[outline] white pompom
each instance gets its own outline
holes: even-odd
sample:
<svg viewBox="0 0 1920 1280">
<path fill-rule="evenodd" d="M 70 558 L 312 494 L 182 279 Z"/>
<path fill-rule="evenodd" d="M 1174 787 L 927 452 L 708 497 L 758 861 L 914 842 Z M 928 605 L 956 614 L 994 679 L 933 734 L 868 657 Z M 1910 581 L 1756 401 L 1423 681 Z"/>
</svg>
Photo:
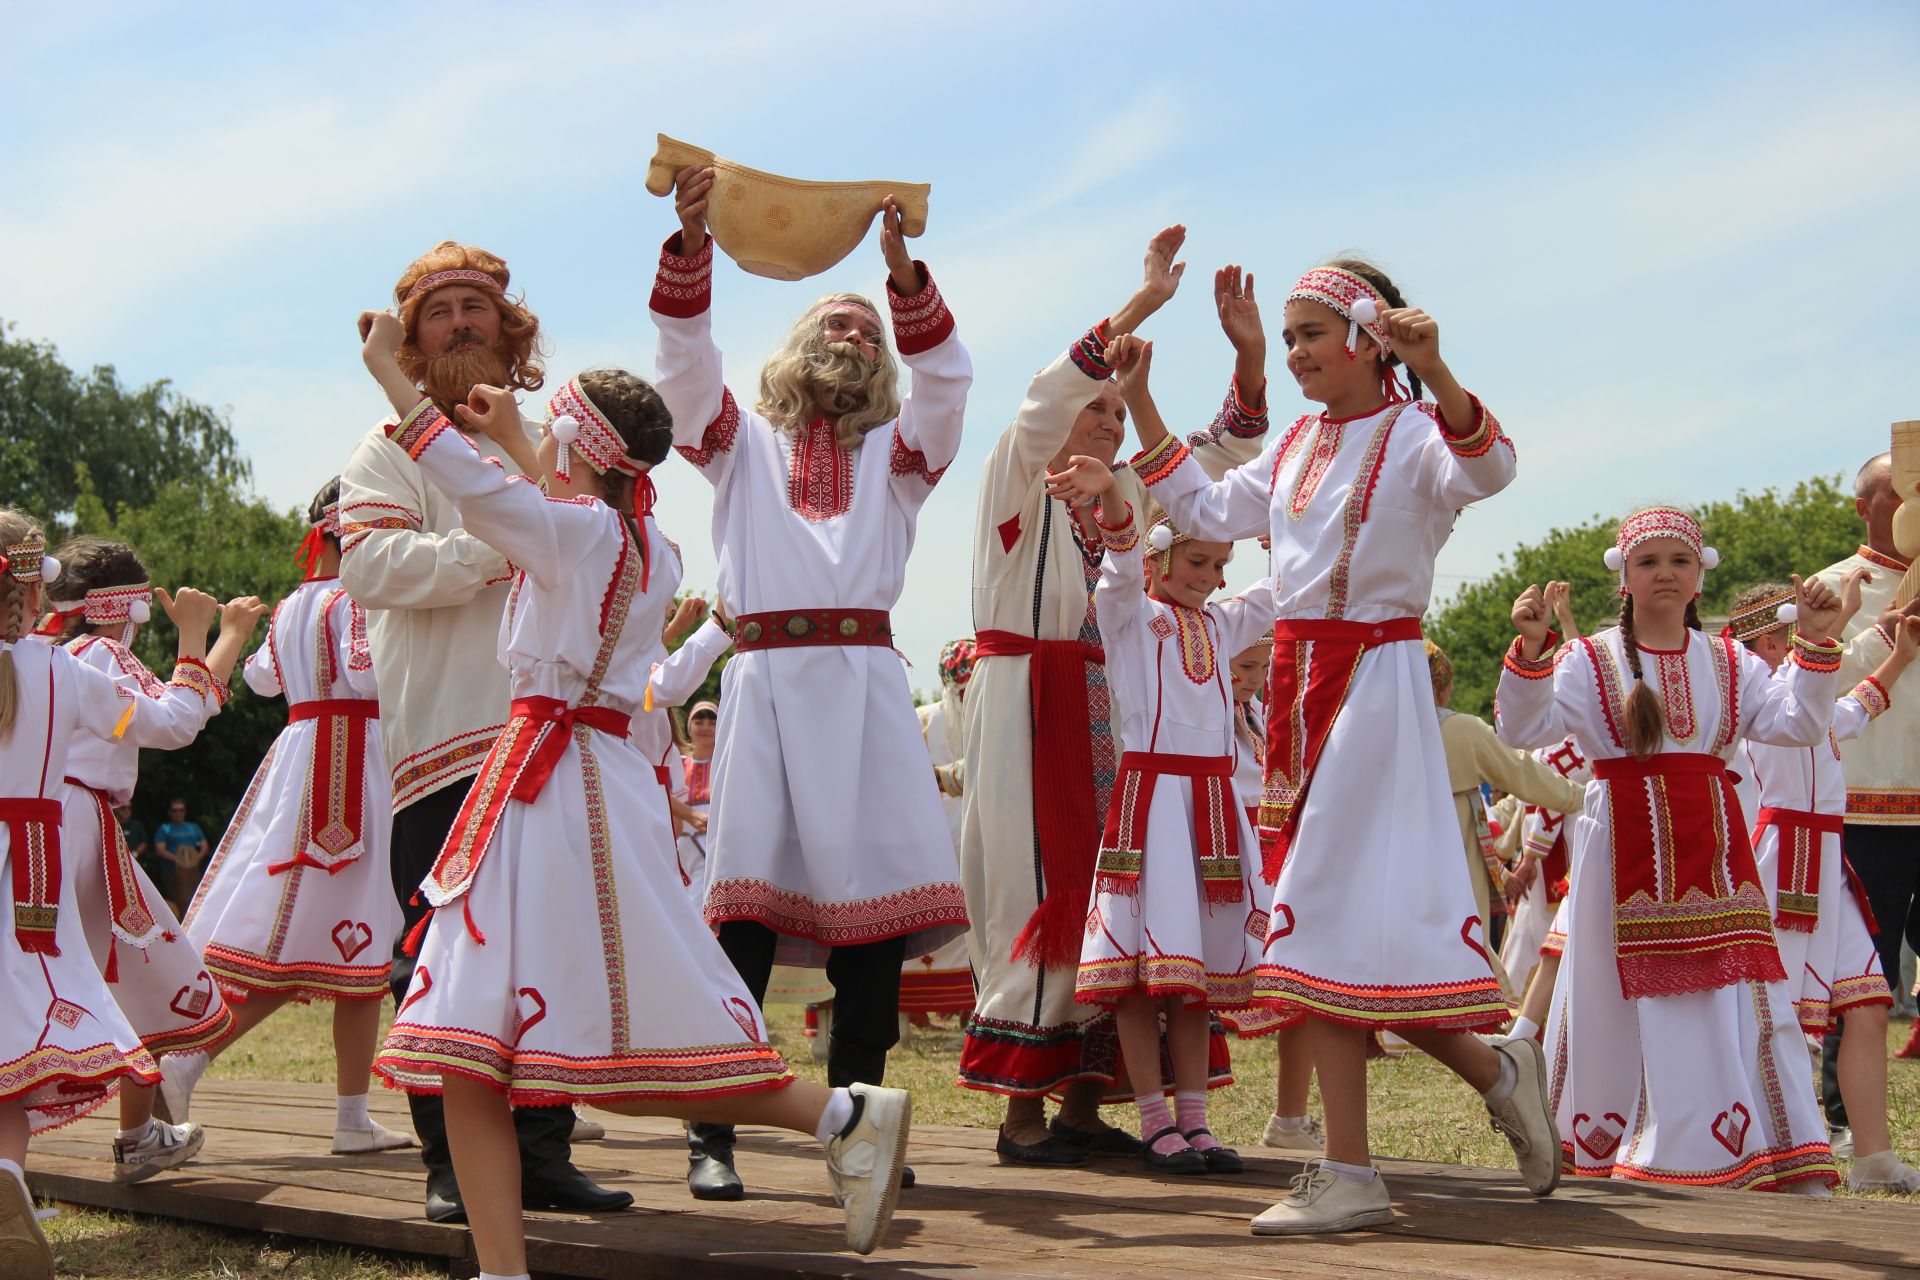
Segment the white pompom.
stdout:
<svg viewBox="0 0 1920 1280">
<path fill-rule="evenodd" d="M 128 613 L 129 621 L 136 624 L 143 624 L 150 620 L 151 610 L 149 603 L 145 600 L 136 599 L 129 604 Z"/>
<path fill-rule="evenodd" d="M 1721 558 L 1716 548 L 1712 546 L 1707 546 L 1702 549 L 1701 561 L 1704 568 L 1710 570 L 1716 568 Z"/>
<path fill-rule="evenodd" d="M 570 445 L 579 437 L 579 422 L 570 415 L 563 414 L 553 420 L 550 426 L 551 435 L 560 443 Z"/>
<path fill-rule="evenodd" d="M 1172 546 L 1175 536 L 1172 527 L 1166 524 L 1161 524 L 1154 527 L 1149 533 L 1147 539 L 1149 545 L 1154 551 L 1164 552 Z"/>
<path fill-rule="evenodd" d="M 43 557 L 40 572 L 40 576 L 43 583 L 50 583 L 58 579 L 62 571 L 62 567 L 57 558 L 48 555 Z"/>
<path fill-rule="evenodd" d="M 1603 557 L 1606 568 L 1615 572 L 1620 572 L 1624 564 L 1624 559 L 1618 545 L 1607 547 Z"/>
<path fill-rule="evenodd" d="M 1354 300 L 1349 309 L 1349 318 L 1360 325 L 1370 325 L 1378 321 L 1379 317 L 1378 303 L 1370 296 L 1362 295 Z"/>
<path fill-rule="evenodd" d="M 1779 622 L 1785 624 L 1792 624 L 1797 622 L 1798 612 L 1796 604 L 1792 602 L 1787 602 L 1778 607 L 1776 617 Z"/>
</svg>

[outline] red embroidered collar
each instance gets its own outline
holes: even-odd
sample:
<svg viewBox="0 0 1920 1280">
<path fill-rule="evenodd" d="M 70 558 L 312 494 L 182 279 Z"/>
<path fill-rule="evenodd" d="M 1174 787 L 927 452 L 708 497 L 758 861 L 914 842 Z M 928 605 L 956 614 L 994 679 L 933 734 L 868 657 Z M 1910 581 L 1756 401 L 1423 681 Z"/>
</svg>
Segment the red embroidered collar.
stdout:
<svg viewBox="0 0 1920 1280">
<path fill-rule="evenodd" d="M 1866 545 L 1861 545 L 1856 554 L 1871 563 L 1894 571 L 1904 573 L 1909 569 L 1909 564 L 1894 557 L 1883 554 Z"/>
</svg>

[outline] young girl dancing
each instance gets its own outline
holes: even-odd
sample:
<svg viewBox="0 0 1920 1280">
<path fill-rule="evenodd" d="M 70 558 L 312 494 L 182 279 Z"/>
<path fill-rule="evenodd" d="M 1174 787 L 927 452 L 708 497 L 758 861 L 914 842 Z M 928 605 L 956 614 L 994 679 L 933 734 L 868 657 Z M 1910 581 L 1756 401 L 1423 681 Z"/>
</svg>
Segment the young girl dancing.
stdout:
<svg viewBox="0 0 1920 1280">
<path fill-rule="evenodd" d="M 310 532 L 301 549 L 308 578 L 275 608 L 266 641 L 243 666 L 247 684 L 260 697 L 287 696 L 290 718 L 251 781 L 183 923 L 234 1010 L 233 1032 L 204 1054 L 169 1056 L 163 1063 L 163 1095 L 172 1118 L 185 1120 L 193 1086 L 208 1062 L 289 1001 L 332 1000 L 337 1097 L 334 1154 L 366 1153 L 412 1145 L 412 1138 L 381 1128 L 367 1113 L 367 1091 L 395 938 L 402 924 L 388 874 L 389 776 L 377 728 L 378 711 L 365 611 L 339 586 L 338 478 L 318 492 L 309 507 Z"/>
<path fill-rule="evenodd" d="M 1840 651 L 1830 640 L 1840 604 L 1831 590 L 1811 580 L 1798 593 L 1802 632 L 1777 681 L 1761 658 L 1698 630 L 1694 603 L 1716 556 L 1686 512 L 1655 507 L 1624 519 L 1606 561 L 1622 575 L 1620 624 L 1550 655 L 1550 614 L 1539 587 L 1529 587 L 1512 609 L 1520 637 L 1508 653 L 1498 687 L 1501 736 L 1516 746 L 1547 746 L 1570 733 L 1593 766 L 1564 914 L 1567 945 L 1546 1028 L 1555 1112 L 1566 1167 L 1576 1174 L 1727 1188 L 1790 1189 L 1821 1195 L 1837 1179 L 1745 825 L 1726 767 L 1743 739 L 1801 748 L 1824 742 L 1833 710 Z"/>
<path fill-rule="evenodd" d="M 1559 1176 L 1539 1046 L 1444 1033 L 1496 1030 L 1508 1017 L 1459 860 L 1458 836 L 1418 619 L 1430 600 L 1434 561 L 1461 507 L 1499 491 L 1514 475 L 1514 452 L 1490 414 L 1457 383 L 1439 353 L 1438 326 L 1365 262 L 1342 261 L 1312 270 L 1295 285 L 1284 308 L 1288 367 L 1306 396 L 1327 408 L 1301 418 L 1254 460 L 1212 484 L 1165 427 L 1142 378 L 1130 403 L 1145 451 L 1132 464 L 1180 528 L 1199 538 L 1230 541 L 1270 533 L 1277 608 L 1260 831 L 1267 877 L 1274 885 L 1265 957 L 1256 977 L 1256 998 L 1307 1019 L 1326 1116 L 1326 1158 L 1303 1171 L 1291 1196 L 1255 1219 L 1256 1234 L 1343 1231 L 1392 1221 L 1388 1191 L 1368 1161 L 1365 1063 L 1368 1028 L 1391 1028 L 1465 1077 L 1485 1098 L 1494 1123 L 1511 1142 L 1530 1190 L 1550 1192 Z M 1401 361 L 1436 392 L 1437 405 L 1408 401 L 1393 370 Z"/>
<path fill-rule="evenodd" d="M 0 888 L 8 907 L 0 931 L 0 1275 L 28 1280 L 53 1280 L 54 1262 L 23 1179 L 29 1135 L 69 1122 L 103 1104 L 122 1083 L 152 1087 L 159 1071 L 107 987 L 91 956 L 77 903 L 75 867 L 61 844 L 64 783 L 70 745 L 83 734 L 112 739 L 139 719 L 139 705 L 123 697 L 113 681 L 57 648 L 25 638 L 41 606 L 42 584 L 59 577 L 59 562 L 45 553 L 44 535 L 30 517 L 0 507 Z"/>
<path fill-rule="evenodd" d="M 1838 744 L 1855 737 L 1890 704 L 1893 686 L 1920 648 L 1920 619 L 1909 619 L 1895 629 L 1893 649 L 1873 673 L 1837 702 L 1827 740 L 1806 748 L 1744 743 L 1742 796 L 1754 828 L 1754 854 L 1759 877 L 1774 907 L 1775 936 L 1802 1030 L 1822 1037 L 1840 1023 L 1838 1082 L 1852 1127 L 1854 1155 L 1848 1177 L 1849 1189 L 1920 1193 L 1920 1172 L 1905 1164 L 1893 1150 L 1887 1119 L 1887 1032 L 1891 993 L 1869 930 L 1864 895 L 1842 849 L 1841 834 L 1847 795 Z M 1792 587 L 1762 582 L 1735 597 L 1728 626 L 1732 635 L 1776 671 L 1789 657 L 1795 620 Z M 1860 604 L 1858 568 L 1842 582 L 1842 613 L 1832 626 L 1842 632 Z"/>
<path fill-rule="evenodd" d="M 524 441 L 511 395 L 483 386 L 459 415 L 547 487 L 510 479 L 420 394 L 395 363 L 402 327 L 391 315 L 364 314 L 365 360 L 401 415 L 388 434 L 459 507 L 465 527 L 518 565 L 499 645 L 513 685 L 512 713 L 422 890 L 433 908 L 410 988 L 374 1069 L 394 1086 L 445 1095 L 454 1162 L 484 1276 L 526 1275 L 519 1164 L 509 1106 L 586 1102 L 631 1114 L 770 1125 L 814 1133 L 827 1149 L 829 1175 L 846 1216 L 848 1244 L 863 1254 L 875 1247 L 894 1207 L 911 1106 L 905 1092 L 862 1085 L 833 1090 L 794 1080 L 766 1038 L 754 1004 L 674 875 L 666 790 L 627 736 L 662 648 L 663 615 L 682 573 L 678 558 L 653 521 L 651 472 L 672 445 L 669 414 L 653 387 L 625 372 L 590 371 L 560 388 L 537 453 Z"/>
<path fill-rule="evenodd" d="M 108 675 L 141 710 L 122 736 L 83 734 L 73 742 L 65 775 L 63 847 L 91 950 L 116 1000 L 153 1056 L 191 1054 L 225 1036 L 233 1019 L 199 951 L 127 848 L 112 808 L 129 802 L 137 782 L 140 748 L 176 749 L 189 745 L 227 700 L 227 679 L 266 607 L 255 597 L 238 598 L 223 606 L 198 590 L 154 591 L 135 551 L 122 544 L 84 537 L 62 547 L 58 590 L 65 600 L 49 625 L 64 624 L 67 650 L 79 661 Z M 121 1127 L 114 1144 L 115 1181 L 138 1181 L 189 1160 L 204 1140 L 198 1126 L 163 1110 L 156 1122 L 152 1089 L 130 1085 L 120 1093 Z M 156 597 L 179 633 L 178 657 L 169 682 L 161 683 L 130 649 Z M 209 650 L 206 635 L 218 615 L 220 636 Z"/>
<path fill-rule="evenodd" d="M 1266 923 L 1253 886 L 1257 870 L 1253 833 L 1234 791 L 1235 713 L 1225 662 L 1268 630 L 1273 608 L 1272 587 L 1265 581 L 1239 598 L 1209 605 L 1233 552 L 1230 544 L 1185 537 L 1163 518 L 1143 538 L 1133 507 L 1117 493 L 1112 470 L 1091 457 L 1075 456 L 1069 464 L 1102 502 L 1098 522 L 1106 549 L 1094 600 L 1110 681 L 1122 711 L 1122 753 L 1100 847 L 1076 981 L 1076 1000 L 1113 1009 L 1122 1055 L 1142 1120 L 1142 1160 L 1150 1170 L 1183 1175 L 1243 1172 L 1242 1159 L 1206 1128 L 1211 1013 L 1248 1006 Z M 1117 365 L 1123 394 L 1147 373 L 1135 346 L 1123 344 Z M 1172 1115 L 1161 1087 L 1161 1018 L 1176 1096 Z"/>
</svg>

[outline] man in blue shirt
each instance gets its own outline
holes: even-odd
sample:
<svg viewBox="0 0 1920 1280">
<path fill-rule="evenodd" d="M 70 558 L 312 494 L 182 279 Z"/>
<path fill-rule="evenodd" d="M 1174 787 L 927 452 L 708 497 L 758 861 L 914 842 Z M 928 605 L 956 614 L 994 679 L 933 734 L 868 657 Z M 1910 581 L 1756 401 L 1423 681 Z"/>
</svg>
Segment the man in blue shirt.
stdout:
<svg viewBox="0 0 1920 1280">
<path fill-rule="evenodd" d="M 187 820 L 185 800 L 175 799 L 169 807 L 169 819 L 156 830 L 153 837 L 153 847 L 158 857 L 170 867 L 166 895 L 178 914 L 184 914 L 193 897 L 209 848 L 208 841 L 200 826 Z"/>
</svg>

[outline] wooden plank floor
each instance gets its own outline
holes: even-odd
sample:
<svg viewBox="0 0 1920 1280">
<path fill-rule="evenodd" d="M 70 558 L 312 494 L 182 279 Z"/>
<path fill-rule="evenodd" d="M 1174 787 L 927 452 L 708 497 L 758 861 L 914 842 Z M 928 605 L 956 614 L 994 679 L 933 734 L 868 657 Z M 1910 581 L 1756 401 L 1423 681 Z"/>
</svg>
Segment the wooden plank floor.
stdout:
<svg viewBox="0 0 1920 1280">
<path fill-rule="evenodd" d="M 1399 1223 L 1390 1230 L 1280 1241 L 1250 1236 L 1247 1220 L 1284 1194 L 1297 1162 L 1250 1152 L 1246 1177 L 1157 1181 L 1127 1162 L 1051 1173 L 996 1165 L 989 1131 L 943 1126 L 916 1128 L 910 1154 L 920 1186 L 904 1193 L 885 1247 L 866 1260 L 847 1253 L 813 1140 L 755 1131 L 742 1135 L 739 1163 L 751 1194 L 734 1204 L 697 1204 L 686 1194 L 684 1148 L 677 1124 L 592 1113 L 609 1128 L 607 1141 L 575 1147 L 576 1162 L 599 1180 L 634 1192 L 635 1211 L 605 1216 L 542 1214 L 529 1219 L 529 1251 L 536 1274 L 597 1277 L 943 1277 L 960 1280 L 1036 1277 L 1381 1277 L 1496 1278 L 1920 1277 L 1920 1207 L 1899 1203 L 1672 1190 L 1573 1180 L 1544 1202 L 1528 1196 L 1510 1171 L 1386 1161 Z M 423 1220 L 424 1174 L 413 1150 L 351 1159 L 329 1154 L 333 1097 L 326 1087 L 209 1080 L 196 1093 L 194 1117 L 208 1127 L 207 1146 L 195 1164 L 128 1188 L 109 1181 L 112 1122 L 96 1116 L 35 1141 L 29 1177 L 37 1193 L 60 1200 L 462 1261 L 470 1258 L 468 1232 Z M 373 1110 L 389 1127 L 407 1127 L 403 1100 L 376 1090 Z"/>
</svg>

